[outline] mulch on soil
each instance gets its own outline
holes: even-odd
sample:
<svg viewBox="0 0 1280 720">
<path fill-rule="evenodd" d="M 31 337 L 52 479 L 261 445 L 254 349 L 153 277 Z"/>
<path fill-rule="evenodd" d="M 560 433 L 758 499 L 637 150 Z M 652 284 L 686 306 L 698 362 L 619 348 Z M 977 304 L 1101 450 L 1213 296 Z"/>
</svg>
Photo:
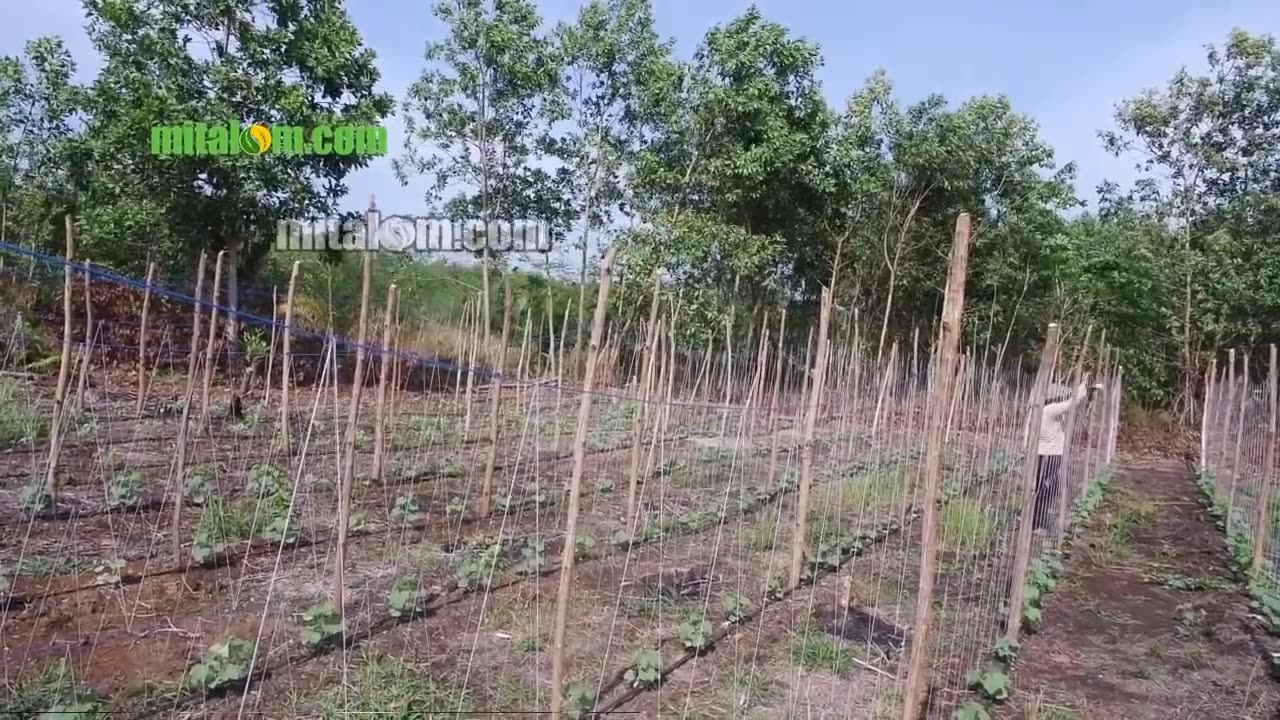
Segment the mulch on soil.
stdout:
<svg viewBox="0 0 1280 720">
<path fill-rule="evenodd" d="M 1041 633 L 1024 640 L 1014 674 L 1015 697 L 995 715 L 1002 718 L 1036 718 L 1040 720 L 1269 719 L 1280 717 L 1280 683 L 1269 676 L 1268 644 L 1242 593 L 1228 572 L 1226 543 L 1198 502 L 1198 491 L 1186 466 L 1167 461 L 1126 465 L 1117 472 L 1104 503 L 1072 547 L 1058 589 L 1048 599 Z"/>
</svg>

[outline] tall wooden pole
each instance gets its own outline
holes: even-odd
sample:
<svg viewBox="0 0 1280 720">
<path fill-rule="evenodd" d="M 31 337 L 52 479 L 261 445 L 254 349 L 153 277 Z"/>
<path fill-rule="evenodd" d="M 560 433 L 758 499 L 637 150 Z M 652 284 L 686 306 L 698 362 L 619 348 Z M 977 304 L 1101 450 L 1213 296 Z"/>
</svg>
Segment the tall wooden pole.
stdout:
<svg viewBox="0 0 1280 720">
<path fill-rule="evenodd" d="M 352 489 L 354 482 L 354 468 L 355 440 L 357 431 L 360 403 L 364 382 L 370 282 L 372 253 L 366 250 L 363 255 L 361 304 L 359 318 L 355 369 L 353 377 L 348 419 L 344 441 L 344 453 L 339 496 L 338 523 L 338 541 L 336 551 L 336 563 L 334 583 L 335 605 L 345 618 L 344 600 L 346 554 Z"/>
<path fill-rule="evenodd" d="M 562 714 L 565 640 L 575 555 L 575 542 L 580 506 L 581 487 L 585 460 L 585 448 L 593 395 L 597 362 L 607 314 L 607 307 L 612 281 L 612 272 L 617 246 L 612 244 L 606 253 L 600 267 L 599 286 L 579 407 L 573 453 L 573 464 L 570 481 L 566 531 L 562 551 L 552 645 L 551 712 L 553 720 L 560 720 Z"/>
<path fill-rule="evenodd" d="M 94 318 L 92 298 L 92 272 L 90 262 L 86 260 L 84 264 L 83 282 L 85 298 L 85 324 L 81 354 L 81 359 L 75 404 L 77 411 L 84 406 L 84 400 L 92 357 L 94 341 Z"/>
<path fill-rule="evenodd" d="M 184 498 L 184 489 L 186 465 L 187 437 L 195 386 L 195 378 L 199 356 L 198 344 L 201 333 L 201 327 L 203 292 L 207 255 L 201 251 L 197 272 L 197 278 L 193 306 L 193 320 L 188 361 L 187 380 L 184 392 L 183 407 L 176 444 L 176 454 L 172 519 L 172 549 L 175 565 L 181 564 L 181 514 Z"/>
<path fill-rule="evenodd" d="M 507 351 L 510 340 L 512 305 L 512 292 L 508 277 L 504 275 L 504 311 L 501 342 L 499 349 L 496 372 L 491 377 L 491 390 L 489 424 L 489 445 L 477 511 L 477 517 L 486 517 L 491 514 L 497 449 L 500 432 L 500 418 L 501 398 Z"/>
<path fill-rule="evenodd" d="M 1276 458 L 1277 414 L 1277 346 L 1273 343 L 1269 347 L 1269 364 L 1267 390 L 1268 402 L 1268 422 L 1260 491 L 1255 507 L 1253 553 L 1251 568 L 1252 573 L 1255 577 L 1261 570 L 1270 536 L 1270 510 L 1273 480 Z"/>
<path fill-rule="evenodd" d="M 208 418 L 213 368 L 215 364 L 215 346 L 217 337 L 217 305 L 219 298 L 222 271 L 226 250 L 218 251 L 215 264 L 214 281 L 210 294 L 210 323 L 205 354 L 205 359 L 203 371 L 201 413 L 197 425 L 198 429 L 203 427 Z"/>
<path fill-rule="evenodd" d="M 57 494 L 57 472 L 61 445 L 63 418 L 66 400 L 66 394 L 70 371 L 71 355 L 73 269 L 75 243 L 74 238 L 74 219 L 68 213 L 65 217 L 65 240 L 64 295 L 63 299 L 64 319 L 60 367 L 50 428 L 50 446 L 45 483 L 45 492 L 51 507 L 56 506 Z"/>
<path fill-rule="evenodd" d="M 1050 324 L 1035 381 L 1028 402 L 1024 441 L 1024 465 L 1022 475 L 1022 498 L 1015 552 L 1006 629 L 1006 638 L 1012 643 L 1016 643 L 1020 637 L 1026 579 L 1029 566 L 1035 516 L 1035 497 L 1039 456 L 1037 452 L 1047 386 L 1053 370 L 1060 330 L 1056 324 Z"/>
<path fill-rule="evenodd" d="M 291 377 L 291 335 L 293 323 L 295 292 L 301 262 L 295 261 L 292 265 L 286 299 L 284 327 L 282 333 L 281 398 L 280 432 L 286 467 L 290 465 L 291 453 L 290 426 L 289 418 L 290 406 L 289 408 Z"/>
<path fill-rule="evenodd" d="M 381 358 L 375 412 L 375 428 L 373 469 L 372 474 L 375 481 L 382 482 L 384 473 L 385 433 L 385 409 L 387 394 L 387 384 L 391 359 L 391 337 L 392 323 L 397 302 L 396 286 L 393 282 L 388 289 L 384 312 L 381 349 Z"/>
<path fill-rule="evenodd" d="M 962 212 L 956 222 L 939 334 L 935 350 L 939 355 L 937 368 L 931 377 L 929 413 L 926 428 L 926 450 L 923 481 L 921 561 L 908 672 L 904 691 L 903 720 L 916 720 L 921 713 L 929 673 L 928 659 L 931 648 L 929 639 L 938 551 L 938 518 L 937 505 L 945 439 L 943 435 L 950 394 L 953 388 L 964 305 L 970 242 L 970 216 Z"/>
<path fill-rule="evenodd" d="M 801 461 L 801 474 L 798 493 L 796 518 L 788 580 L 788 587 L 793 590 L 799 585 L 806 541 L 810 489 L 813 478 L 813 458 L 815 425 L 825 377 L 828 352 L 827 340 L 832 301 L 831 288 L 825 288 L 822 294 L 820 309 L 817 349 L 812 380 L 807 398 L 802 430 Z"/>
<path fill-rule="evenodd" d="M 149 318 L 149 308 L 155 271 L 155 262 L 149 262 L 146 278 L 139 336 L 137 397 L 136 404 L 136 416 L 141 417 L 144 411 L 148 382 L 146 355 L 147 337 Z"/>
</svg>

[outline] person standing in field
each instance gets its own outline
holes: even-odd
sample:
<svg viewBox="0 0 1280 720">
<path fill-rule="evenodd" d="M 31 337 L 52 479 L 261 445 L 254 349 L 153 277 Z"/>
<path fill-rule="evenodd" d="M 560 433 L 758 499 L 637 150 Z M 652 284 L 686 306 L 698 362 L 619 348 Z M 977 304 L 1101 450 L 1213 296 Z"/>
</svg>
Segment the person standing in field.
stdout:
<svg viewBox="0 0 1280 720">
<path fill-rule="evenodd" d="M 1089 374 L 1085 373 L 1074 393 L 1068 397 L 1059 389 L 1047 397 L 1042 410 L 1039 437 L 1033 528 L 1038 531 L 1045 530 L 1055 519 L 1063 455 L 1067 444 L 1066 429 L 1068 417 L 1080 402 L 1091 396 L 1098 386 L 1088 387 Z"/>
</svg>

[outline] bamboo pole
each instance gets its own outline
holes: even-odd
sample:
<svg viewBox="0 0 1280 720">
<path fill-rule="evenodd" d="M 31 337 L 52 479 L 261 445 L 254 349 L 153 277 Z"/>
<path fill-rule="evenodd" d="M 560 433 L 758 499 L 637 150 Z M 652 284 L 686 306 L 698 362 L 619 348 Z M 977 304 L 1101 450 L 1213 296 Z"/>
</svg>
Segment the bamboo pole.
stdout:
<svg viewBox="0 0 1280 720">
<path fill-rule="evenodd" d="M 282 334 L 282 355 L 280 392 L 281 402 L 280 431 L 286 466 L 290 465 L 291 453 L 290 422 L 290 409 L 289 405 L 291 377 L 291 337 L 293 324 L 295 292 L 301 262 L 295 261 L 292 265 L 286 298 L 285 323 Z"/>
<path fill-rule="evenodd" d="M 1029 566 L 1035 516 L 1035 500 L 1038 464 L 1037 448 L 1047 386 L 1053 370 L 1053 363 L 1056 356 L 1059 336 L 1058 324 L 1050 324 L 1035 381 L 1029 398 L 1025 428 L 1024 450 L 1025 454 L 1022 482 L 1022 499 L 1015 553 L 1006 629 L 1006 637 L 1010 643 L 1016 643 L 1020 638 L 1026 579 Z"/>
<path fill-rule="evenodd" d="M 641 385 L 641 407 L 634 420 L 632 432 L 632 442 L 628 475 L 628 494 L 626 527 L 630 530 L 635 525 L 637 495 L 644 427 L 648 419 L 653 379 L 655 356 L 655 342 L 658 332 L 658 315 L 660 300 L 661 278 L 659 270 L 655 270 L 654 275 L 652 296 L 649 312 L 643 351 L 644 355 Z"/>
<path fill-rule="evenodd" d="M 961 213 L 956 222 L 938 339 L 934 349 L 939 354 L 938 365 L 931 378 L 929 414 L 926 427 L 926 452 L 923 478 L 921 560 L 910 657 L 904 693 L 903 720 L 916 720 L 921 712 L 929 673 L 928 660 L 931 647 L 929 640 L 938 550 L 938 529 L 937 506 L 943 456 L 945 415 L 957 363 L 957 348 L 960 341 L 969 255 L 970 233 L 970 219 L 968 213 Z"/>
<path fill-rule="evenodd" d="M 56 506 L 57 494 L 57 474 L 61 444 L 64 408 L 66 401 L 66 394 L 70 371 L 71 357 L 73 265 L 75 255 L 74 220 L 68 213 L 65 217 L 65 238 L 64 295 L 63 299 L 64 321 L 60 365 L 50 429 L 50 446 L 45 483 L 45 494 L 51 507 Z"/>
<path fill-rule="evenodd" d="M 575 434 L 572 471 L 570 480 L 565 541 L 562 548 L 555 620 L 552 646 L 551 713 L 553 720 L 560 720 L 563 701 L 564 661 L 565 639 L 575 555 L 575 542 L 580 504 L 582 478 L 585 462 L 585 448 L 595 381 L 595 367 L 606 320 L 608 298 L 611 289 L 613 266 L 617 246 L 613 245 L 607 250 L 600 267 L 598 296 L 593 321 Z"/>
<path fill-rule="evenodd" d="M 263 406 L 269 408 L 272 383 L 271 379 L 274 372 L 274 360 L 276 353 L 278 326 L 278 287 L 272 286 L 272 322 L 269 349 L 268 363 L 265 376 Z"/>
<path fill-rule="evenodd" d="M 92 298 L 92 273 L 90 261 L 86 260 L 84 264 L 83 282 L 85 298 L 85 310 L 86 316 L 83 343 L 80 354 L 80 364 L 74 408 L 78 409 L 83 408 L 94 343 L 94 318 Z"/>
<path fill-rule="evenodd" d="M 1064 451 L 1061 473 L 1064 480 L 1058 494 L 1057 520 L 1055 525 L 1056 541 L 1059 545 L 1064 537 L 1068 515 L 1069 501 L 1074 494 L 1071 490 L 1073 472 L 1069 472 L 1068 460 L 1073 467 L 1075 459 L 1072 449 L 1078 414 L 1077 408 L 1073 406 L 1069 411 L 1065 428 Z M 1085 350 L 1091 338 L 1092 324 L 1088 324 L 1084 341 L 1077 349 L 1072 365 L 1070 384 L 1090 382 L 1082 375 Z"/>
<path fill-rule="evenodd" d="M 201 333 L 201 325 L 204 282 L 206 271 L 207 255 L 202 251 L 198 262 L 197 277 L 193 306 L 193 321 L 188 361 L 187 378 L 184 393 L 182 414 L 179 425 L 175 451 L 176 455 L 172 517 L 172 549 L 175 565 L 181 565 L 181 513 L 184 500 L 184 490 L 186 466 L 187 438 L 191 406 L 194 396 L 196 371 L 199 358 L 198 344 Z"/>
<path fill-rule="evenodd" d="M 147 389 L 148 374 L 146 364 L 146 356 L 147 336 L 149 321 L 149 309 L 155 270 L 155 263 L 149 261 L 145 284 L 143 305 L 141 315 L 139 336 L 137 397 L 135 414 L 140 418 L 144 411 Z"/>
<path fill-rule="evenodd" d="M 203 370 L 201 414 L 197 423 L 197 428 L 203 428 L 209 416 L 209 407 L 213 367 L 215 363 L 214 349 L 217 338 L 217 305 L 219 297 L 223 264 L 226 251 L 218 251 L 215 264 L 214 281 L 210 294 L 210 324 L 205 353 L 205 360 Z"/>
<path fill-rule="evenodd" d="M 494 479 L 498 443 L 500 434 L 500 418 L 501 398 L 507 350 L 510 341 L 512 302 L 512 293 L 509 281 L 504 274 L 504 305 L 501 344 L 499 348 L 496 373 L 491 376 L 491 392 L 488 434 L 489 444 L 476 517 L 486 517 L 491 514 Z"/>
<path fill-rule="evenodd" d="M 525 384 L 529 370 L 528 355 L 532 322 L 532 307 L 527 307 L 522 342 L 517 364 L 516 379 L 516 404 L 517 412 L 524 407 L 525 393 Z"/>
<path fill-rule="evenodd" d="M 825 288 L 821 300 L 816 359 L 814 364 L 813 377 L 807 398 L 802 430 L 801 461 L 801 473 L 798 493 L 796 517 L 788 579 L 788 588 L 793 590 L 799 586 L 805 551 L 810 489 L 813 481 L 813 460 L 815 425 L 826 372 L 828 349 L 828 331 L 832 302 L 831 288 Z"/>
<path fill-rule="evenodd" d="M 1277 347 L 1274 343 L 1269 345 L 1269 357 L 1267 391 L 1268 405 L 1268 421 L 1260 491 L 1255 507 L 1253 549 L 1253 556 L 1251 562 L 1251 574 L 1255 577 L 1260 573 L 1270 538 L 1270 512 L 1273 478 L 1276 460 L 1277 414 Z"/>
<path fill-rule="evenodd" d="M 397 302 L 396 286 L 393 282 L 388 288 L 384 311 L 382 338 L 381 343 L 379 376 L 375 408 L 375 431 L 372 476 L 375 481 L 381 483 L 384 477 L 385 428 L 387 393 L 387 384 L 391 359 L 390 347 L 391 341 L 392 322 Z"/>
<path fill-rule="evenodd" d="M 481 341 L 481 320 L 479 307 L 481 299 L 477 298 L 477 303 L 474 307 L 473 317 L 470 360 L 467 364 L 467 378 L 464 399 L 465 406 L 463 430 L 464 441 L 470 438 L 470 430 L 473 413 L 473 407 L 475 376 L 476 365 L 479 361 L 479 353 Z"/>
<path fill-rule="evenodd" d="M 1250 380 L 1249 368 L 1250 354 L 1245 352 L 1242 359 L 1242 375 L 1240 379 L 1240 391 L 1238 401 L 1238 415 L 1237 426 L 1231 471 L 1231 483 L 1228 498 L 1227 530 L 1231 530 L 1235 518 L 1234 505 L 1238 484 L 1246 410 L 1248 404 Z M 1110 444 L 1108 444 L 1108 455 L 1110 455 Z"/>
<path fill-rule="evenodd" d="M 344 593 L 346 556 L 352 489 L 354 482 L 354 455 L 360 403 L 365 377 L 366 349 L 372 254 L 367 250 L 363 255 L 361 305 L 359 314 L 355 369 L 353 378 L 347 425 L 344 440 L 344 451 L 342 471 L 340 479 L 338 516 L 338 537 L 334 583 L 335 606 L 343 617 L 343 624 L 345 633 L 345 612 Z"/>
<path fill-rule="evenodd" d="M 765 485 L 766 491 L 772 491 L 777 472 L 778 448 L 777 415 L 784 368 L 786 364 L 785 360 L 786 306 L 781 311 L 777 349 L 777 358 L 775 362 L 773 384 L 769 406 L 769 414 L 767 430 L 770 437 L 770 458 Z"/>
</svg>

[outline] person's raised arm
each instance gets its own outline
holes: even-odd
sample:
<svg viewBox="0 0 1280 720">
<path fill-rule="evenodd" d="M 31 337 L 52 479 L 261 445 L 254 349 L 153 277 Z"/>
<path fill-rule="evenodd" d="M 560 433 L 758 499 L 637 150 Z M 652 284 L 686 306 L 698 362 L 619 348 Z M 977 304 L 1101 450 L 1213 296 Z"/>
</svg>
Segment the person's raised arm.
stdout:
<svg viewBox="0 0 1280 720">
<path fill-rule="evenodd" d="M 1070 398 L 1055 403 L 1051 403 L 1045 406 L 1043 413 L 1045 417 L 1058 417 L 1070 411 L 1080 402 L 1086 397 L 1088 385 L 1088 375 L 1086 374 Z"/>
</svg>

